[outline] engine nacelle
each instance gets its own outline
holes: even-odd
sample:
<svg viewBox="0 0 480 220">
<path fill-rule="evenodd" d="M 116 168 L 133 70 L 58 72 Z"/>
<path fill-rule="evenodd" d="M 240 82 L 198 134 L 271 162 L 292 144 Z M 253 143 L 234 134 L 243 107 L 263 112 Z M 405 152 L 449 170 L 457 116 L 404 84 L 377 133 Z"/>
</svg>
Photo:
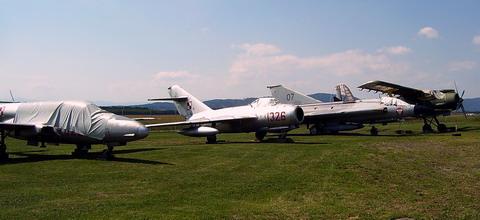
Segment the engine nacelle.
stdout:
<svg viewBox="0 0 480 220">
<path fill-rule="evenodd" d="M 186 136 L 197 137 L 202 137 L 211 136 L 215 135 L 219 133 L 219 130 L 215 129 L 216 128 L 202 126 L 200 127 L 194 127 L 182 129 L 179 133 Z"/>
</svg>

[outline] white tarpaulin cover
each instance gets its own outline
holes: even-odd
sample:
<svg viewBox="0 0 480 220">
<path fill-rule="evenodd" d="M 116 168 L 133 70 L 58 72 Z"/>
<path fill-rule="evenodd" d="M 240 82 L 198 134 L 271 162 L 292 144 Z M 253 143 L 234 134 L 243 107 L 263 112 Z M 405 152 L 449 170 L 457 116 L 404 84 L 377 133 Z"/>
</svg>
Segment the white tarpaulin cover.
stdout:
<svg viewBox="0 0 480 220">
<path fill-rule="evenodd" d="M 55 102 L 44 102 L 22 103 L 18 109 L 14 119 L 14 123 L 23 124 L 31 124 L 43 126 L 51 126 L 60 129 L 64 132 L 79 134 L 100 140 L 102 140 L 105 136 L 108 119 L 112 114 L 101 109 L 97 106 L 91 103 L 76 101 L 59 101 Z"/>
</svg>

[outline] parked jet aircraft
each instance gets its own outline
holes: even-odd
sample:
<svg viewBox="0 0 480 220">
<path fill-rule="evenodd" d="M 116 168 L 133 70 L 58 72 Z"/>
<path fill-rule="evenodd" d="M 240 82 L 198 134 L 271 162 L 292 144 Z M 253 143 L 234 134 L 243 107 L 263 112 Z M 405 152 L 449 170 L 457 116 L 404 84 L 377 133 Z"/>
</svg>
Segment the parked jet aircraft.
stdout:
<svg viewBox="0 0 480 220">
<path fill-rule="evenodd" d="M 186 121 L 146 125 L 147 127 L 178 126 L 188 126 L 179 132 L 181 134 L 194 137 L 207 137 L 207 143 L 216 143 L 216 134 L 226 133 L 255 132 L 256 139 L 261 140 L 266 136 L 267 132 L 280 133 L 280 137 L 284 138 L 286 132 L 298 127 L 298 124 L 302 122 L 303 118 L 303 110 L 293 105 L 283 104 L 278 103 L 278 100 L 271 98 L 260 98 L 248 105 L 244 106 L 235 107 L 212 110 L 178 85 L 168 87 L 170 98 L 151 99 L 148 101 L 173 100 L 179 113 L 186 119 Z"/>
<path fill-rule="evenodd" d="M 391 96 L 397 95 L 401 99 L 415 106 L 414 112 L 417 117 L 423 118 L 424 121 L 423 132 L 433 132 L 432 125 L 436 126 L 439 132 L 444 132 L 448 130 L 445 124 L 439 122 L 436 116 L 443 115 L 450 115 L 452 111 L 460 109 L 465 113 L 463 105 L 463 96 L 465 92 L 464 90 L 460 96 L 457 89 L 431 90 L 422 90 L 406 87 L 391 83 L 382 81 L 370 81 L 358 87 L 361 89 L 366 89 L 370 91 L 382 92 Z"/>
<path fill-rule="evenodd" d="M 105 111 L 93 104 L 85 102 L 75 101 L 51 101 L 47 102 L 13 103 L 0 103 L 0 158 L 5 159 L 9 157 L 6 151 L 5 137 L 9 136 L 19 139 L 27 140 L 27 144 L 36 146 L 40 143 L 43 148 L 47 142 L 56 144 L 60 143 L 75 144 L 76 148 L 72 155 L 79 156 L 85 155 L 91 147 L 92 144 L 106 144 L 107 148 L 102 155 L 108 159 L 112 157 L 113 147 L 124 145 L 128 142 L 145 138 L 148 134 L 148 129 L 143 125 L 134 120 Z"/>
<path fill-rule="evenodd" d="M 354 97 L 348 87 L 344 83 L 336 86 L 337 96 L 334 102 L 322 102 L 298 92 L 280 85 L 274 86 L 268 86 L 273 97 L 277 98 L 281 103 L 298 105 L 305 111 L 305 118 L 304 122 L 310 130 L 310 134 L 329 133 L 336 133 L 340 131 L 353 130 L 361 128 L 367 123 L 369 124 L 394 122 L 409 116 L 413 116 L 413 110 L 414 106 L 396 98 L 386 97 L 379 99 L 375 99 L 359 100 Z M 372 135 L 378 135 L 378 129 L 373 125 L 370 131 Z"/>
</svg>

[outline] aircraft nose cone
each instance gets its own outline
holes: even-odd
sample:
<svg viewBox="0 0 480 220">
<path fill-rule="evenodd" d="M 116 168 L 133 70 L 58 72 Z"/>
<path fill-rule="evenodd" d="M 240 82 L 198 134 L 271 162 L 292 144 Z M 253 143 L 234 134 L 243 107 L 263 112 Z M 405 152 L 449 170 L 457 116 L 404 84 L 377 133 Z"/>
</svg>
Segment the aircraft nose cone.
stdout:
<svg viewBox="0 0 480 220">
<path fill-rule="evenodd" d="M 138 127 L 136 133 L 135 137 L 142 139 L 148 136 L 149 132 L 149 129 L 147 128 L 143 125 L 142 125 Z"/>
</svg>

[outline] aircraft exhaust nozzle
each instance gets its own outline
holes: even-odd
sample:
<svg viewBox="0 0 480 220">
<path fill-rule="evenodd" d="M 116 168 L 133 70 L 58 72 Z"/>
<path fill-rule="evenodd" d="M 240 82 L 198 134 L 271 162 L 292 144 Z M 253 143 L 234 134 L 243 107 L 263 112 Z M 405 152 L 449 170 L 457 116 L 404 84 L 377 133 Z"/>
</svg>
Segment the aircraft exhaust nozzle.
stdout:
<svg viewBox="0 0 480 220">
<path fill-rule="evenodd" d="M 302 123 L 304 119 L 304 112 L 302 108 L 297 106 L 295 110 L 295 115 L 297 119 L 298 124 Z"/>
<path fill-rule="evenodd" d="M 186 136 L 197 137 L 202 137 L 211 136 L 215 135 L 219 133 L 219 130 L 216 129 L 211 127 L 202 126 L 200 127 L 194 127 L 190 128 L 182 129 L 179 133 Z"/>
</svg>

